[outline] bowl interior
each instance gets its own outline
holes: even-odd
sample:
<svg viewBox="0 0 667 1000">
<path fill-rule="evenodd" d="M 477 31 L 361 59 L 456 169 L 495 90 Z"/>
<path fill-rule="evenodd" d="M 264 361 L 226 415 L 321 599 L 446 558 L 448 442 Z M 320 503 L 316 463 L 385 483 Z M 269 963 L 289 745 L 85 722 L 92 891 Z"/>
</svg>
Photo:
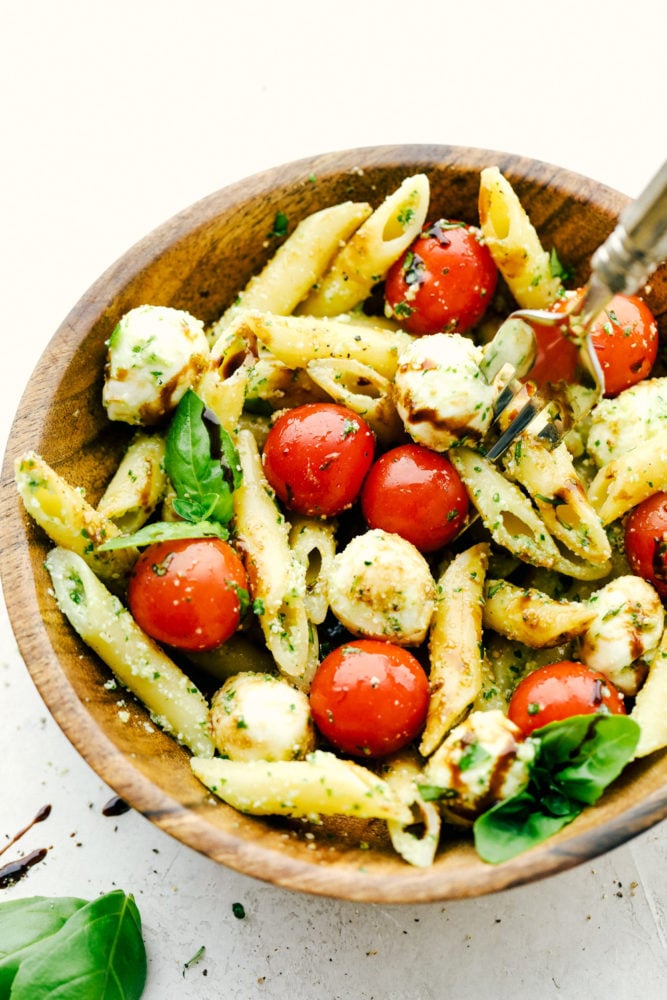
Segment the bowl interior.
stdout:
<svg viewBox="0 0 667 1000">
<path fill-rule="evenodd" d="M 30 448 L 38 452 L 69 482 L 83 486 L 94 504 L 119 459 L 129 434 L 108 424 L 101 403 L 105 343 L 121 314 L 136 305 L 151 303 L 186 309 L 206 322 L 214 320 L 277 247 L 271 233 L 277 211 L 285 213 L 290 228 L 309 212 L 351 198 L 378 203 L 409 174 L 424 171 L 430 179 L 432 215 L 476 221 L 479 169 L 496 163 L 513 184 L 543 240 L 574 272 L 574 282 L 586 280 L 590 256 L 611 230 L 628 199 L 602 185 L 550 165 L 498 152 L 443 146 L 400 146 L 363 149 L 314 157 L 267 171 L 209 196 L 164 224 L 113 265 L 79 301 L 52 339 L 36 367 L 19 406 L 4 461 L 2 489 L 2 576 L 6 602 L 19 647 L 40 693 L 59 725 L 84 758 L 121 797 L 173 836 L 210 857 L 243 872 L 292 889 L 356 900 L 395 902 L 418 902 L 479 895 L 550 874 L 607 850 L 667 815 L 667 754 L 661 753 L 631 767 L 601 801 L 545 844 L 497 867 L 479 861 L 468 838 L 449 833 L 432 868 L 413 869 L 391 850 L 381 825 L 327 822 L 304 837 L 298 824 L 243 816 L 212 798 L 190 772 L 186 751 L 151 725 L 143 707 L 104 686 L 110 673 L 75 635 L 54 606 L 43 561 L 50 544 L 24 513 L 13 486 L 13 458 Z M 654 274 L 649 300 L 664 338 L 667 334 L 667 267 Z"/>
</svg>

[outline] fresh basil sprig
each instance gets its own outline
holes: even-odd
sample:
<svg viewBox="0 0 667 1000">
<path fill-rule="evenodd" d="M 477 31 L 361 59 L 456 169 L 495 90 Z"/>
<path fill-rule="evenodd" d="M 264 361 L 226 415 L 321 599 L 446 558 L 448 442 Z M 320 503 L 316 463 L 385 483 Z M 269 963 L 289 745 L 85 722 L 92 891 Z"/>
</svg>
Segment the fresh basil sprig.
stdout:
<svg viewBox="0 0 667 1000">
<path fill-rule="evenodd" d="M 529 783 L 523 791 L 498 803 L 475 821 L 473 828 L 476 850 L 482 859 L 491 863 L 503 862 L 542 842 L 576 818 L 586 805 L 594 804 L 632 758 L 639 738 L 639 725 L 627 716 L 598 714 L 577 716 L 547 725 L 533 732 L 530 738 L 536 743 L 536 754 L 531 770 Z"/>
<path fill-rule="evenodd" d="M 166 540 L 212 536 L 226 539 L 230 535 L 226 526 L 233 516 L 233 492 L 240 485 L 241 476 L 239 456 L 229 434 L 216 422 L 204 419 L 205 404 L 192 389 L 188 389 L 180 401 L 170 424 L 166 437 L 165 470 L 176 495 L 173 501 L 174 512 L 183 520 L 172 522 L 154 522 L 143 527 L 133 534 L 111 538 L 98 548 L 105 550 L 143 546 Z"/>
<path fill-rule="evenodd" d="M 142 935 L 140 914 L 132 896 L 116 890 L 91 901 L 69 897 L 60 898 L 34 897 L 0 903 L 0 1000 L 44 1000 L 55 995 L 67 996 L 67 985 L 76 983 L 76 996 L 94 997 L 98 1000 L 139 1000 L 144 990 L 147 971 L 146 951 Z"/>
</svg>

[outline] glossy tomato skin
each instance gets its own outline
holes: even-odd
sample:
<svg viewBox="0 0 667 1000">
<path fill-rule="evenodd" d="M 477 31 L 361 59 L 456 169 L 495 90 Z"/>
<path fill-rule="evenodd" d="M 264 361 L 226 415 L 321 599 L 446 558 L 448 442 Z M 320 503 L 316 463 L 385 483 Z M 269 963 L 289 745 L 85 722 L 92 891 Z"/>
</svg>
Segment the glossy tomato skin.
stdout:
<svg viewBox="0 0 667 1000">
<path fill-rule="evenodd" d="M 160 642 L 188 651 L 201 651 L 213 649 L 225 642 L 238 628 L 241 616 L 241 598 L 248 589 L 248 581 L 242 561 L 229 544 L 217 538 L 201 538 L 158 542 L 143 551 L 135 564 L 128 588 L 128 602 L 134 618 L 145 632 Z"/>
<path fill-rule="evenodd" d="M 536 669 L 521 681 L 515 690 L 509 703 L 508 716 L 521 730 L 525 736 L 542 726 L 574 716 L 606 712 L 613 714 L 626 714 L 623 697 L 602 674 L 577 661 L 562 661 Z"/>
<path fill-rule="evenodd" d="M 646 304 L 636 296 L 615 295 L 606 310 L 594 323 L 591 331 L 592 341 L 605 378 L 605 397 L 612 397 L 649 376 L 656 358 L 658 347 L 658 332 L 655 318 Z M 577 362 L 577 350 L 574 344 L 566 341 L 556 328 L 534 325 L 538 346 L 538 355 L 529 377 L 540 385 L 546 381 L 571 380 L 574 374 Z M 578 290 L 561 297 L 552 307 L 553 311 L 562 312 L 569 308 L 574 297 L 580 295 Z"/>
<path fill-rule="evenodd" d="M 328 654 L 319 666 L 311 685 L 310 704 L 314 722 L 324 737 L 341 752 L 358 757 L 383 757 L 408 745 L 422 729 L 426 716 L 429 697 L 428 679 L 420 663 L 408 650 L 386 642 L 362 639 L 347 643 Z"/>
<path fill-rule="evenodd" d="M 424 553 L 434 552 L 453 541 L 465 522 L 469 506 L 468 494 L 456 469 L 446 457 L 416 444 L 407 444 L 395 448 L 383 454 L 373 465 L 365 481 L 361 495 L 361 509 L 369 528 L 379 528 L 402 536 Z"/>
<path fill-rule="evenodd" d="M 464 332 L 479 322 L 491 300 L 497 284 L 497 269 L 487 246 L 482 242 L 479 230 L 456 221 L 440 220 L 428 226 L 390 269 L 385 280 L 385 299 L 389 311 L 407 331 L 419 335 L 441 332 Z"/>
<path fill-rule="evenodd" d="M 281 414 L 271 428 L 263 449 L 263 460 L 266 477 L 281 501 L 290 509 L 309 516 L 332 517 L 350 507 L 358 497 L 364 479 L 373 461 L 375 450 L 375 437 L 367 423 L 357 414 L 338 404 L 314 403 L 296 407 Z"/>
<path fill-rule="evenodd" d="M 667 599 L 667 492 L 658 492 L 645 500 L 632 510 L 625 522 L 625 551 L 632 571 L 653 585 L 663 600 Z"/>
</svg>

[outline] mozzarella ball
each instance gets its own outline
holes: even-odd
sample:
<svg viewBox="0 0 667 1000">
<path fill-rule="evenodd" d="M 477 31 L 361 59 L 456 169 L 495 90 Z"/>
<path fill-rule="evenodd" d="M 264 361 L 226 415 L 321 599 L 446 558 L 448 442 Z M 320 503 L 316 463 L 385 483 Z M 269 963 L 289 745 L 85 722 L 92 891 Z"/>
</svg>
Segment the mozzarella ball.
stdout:
<svg viewBox="0 0 667 1000">
<path fill-rule="evenodd" d="M 188 388 L 195 383 L 208 364 L 209 348 L 203 323 L 186 312 L 168 307 L 144 305 L 131 310 L 122 317 L 109 339 L 103 391 L 103 402 L 109 419 L 136 425 L 153 425 L 173 410 Z"/>
<path fill-rule="evenodd" d="M 471 820 L 500 801 L 519 793 L 527 786 L 530 774 L 530 766 L 535 756 L 535 745 L 529 740 L 524 740 L 517 726 L 499 710 L 472 711 L 463 723 L 453 728 L 439 748 L 428 761 L 423 772 L 423 783 L 443 789 L 441 805 L 455 816 Z"/>
<path fill-rule="evenodd" d="M 652 652 L 659 643 L 664 626 L 665 613 L 661 600 L 655 589 L 646 581 L 631 574 L 618 577 L 596 592 L 589 600 L 590 606 L 596 610 L 596 616 L 581 638 L 580 659 L 593 669 L 599 671 L 622 693 L 632 696 L 636 693 L 646 673 L 646 665 L 643 658 Z"/>
<path fill-rule="evenodd" d="M 417 339 L 401 354 L 395 376 L 394 401 L 407 433 L 418 443 L 437 451 L 445 451 L 467 433 L 481 438 L 486 432 L 493 418 L 493 407 L 498 391 L 487 382 L 479 366 L 484 356 L 483 349 L 461 334 L 438 333 Z"/>
<path fill-rule="evenodd" d="M 418 645 L 425 639 L 434 610 L 436 590 L 434 581 L 425 558 L 412 544 L 399 536 L 380 529 L 374 529 L 355 537 L 333 560 L 328 586 L 329 601 L 332 612 L 354 635 L 390 641 L 400 645 Z"/>
<path fill-rule="evenodd" d="M 243 672 L 229 678 L 212 698 L 210 713 L 211 734 L 216 748 L 221 755 L 235 761 L 249 761 L 258 760 L 273 761 L 302 759 L 315 748 L 315 738 L 307 694 L 291 686 L 288 682 L 271 674 Z"/>
</svg>

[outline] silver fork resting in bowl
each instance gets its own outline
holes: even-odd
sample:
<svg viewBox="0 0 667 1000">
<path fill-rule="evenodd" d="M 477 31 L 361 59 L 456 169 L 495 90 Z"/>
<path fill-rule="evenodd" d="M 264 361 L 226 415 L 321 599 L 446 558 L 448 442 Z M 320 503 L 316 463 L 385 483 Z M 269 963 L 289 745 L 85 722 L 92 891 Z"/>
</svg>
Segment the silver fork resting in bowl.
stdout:
<svg viewBox="0 0 667 1000">
<path fill-rule="evenodd" d="M 512 313 L 507 323 L 516 320 L 558 328 L 565 338 L 575 343 L 579 349 L 579 378 L 567 391 L 543 388 L 527 398 L 507 427 L 487 452 L 487 458 L 494 460 L 501 456 L 524 429 L 532 425 L 536 435 L 549 448 L 555 447 L 570 427 L 587 415 L 604 393 L 604 376 L 592 343 L 590 327 L 615 294 L 634 295 L 646 282 L 655 269 L 667 258 L 667 160 L 636 200 L 623 212 L 615 229 L 594 254 L 591 261 L 591 276 L 583 291 L 567 312 L 557 313 L 544 310 L 520 309 Z M 519 378 L 529 372 L 534 356 L 523 337 L 521 357 L 516 359 L 516 377 L 511 380 L 499 397 L 496 406 L 496 418 L 526 391 Z"/>
</svg>

